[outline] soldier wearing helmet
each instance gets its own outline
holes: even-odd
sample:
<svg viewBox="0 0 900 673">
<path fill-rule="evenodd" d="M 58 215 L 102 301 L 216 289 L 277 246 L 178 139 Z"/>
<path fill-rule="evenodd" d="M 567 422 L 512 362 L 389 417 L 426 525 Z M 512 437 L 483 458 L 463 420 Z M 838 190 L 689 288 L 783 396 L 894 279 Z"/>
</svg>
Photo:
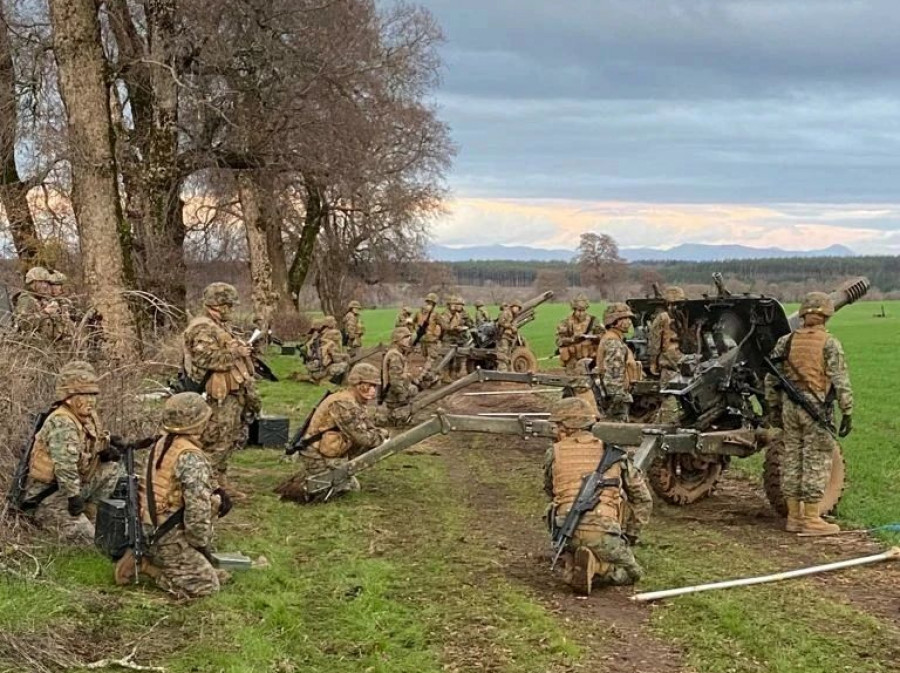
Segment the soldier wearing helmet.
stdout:
<svg viewBox="0 0 900 673">
<path fill-rule="evenodd" d="M 604 413 L 610 420 L 627 422 L 632 399 L 631 390 L 632 384 L 642 378 L 640 365 L 625 342 L 625 336 L 631 329 L 634 316 L 627 304 L 616 302 L 608 305 L 602 317 L 606 331 L 599 341 L 596 358 L 595 375 L 599 377 L 602 390 L 605 394 Z"/>
<path fill-rule="evenodd" d="M 312 413 L 304 438 L 306 444 L 299 454 L 301 470 L 276 491 L 286 498 L 305 501 L 306 497 L 303 485 L 307 476 L 314 475 L 345 464 L 351 455 L 371 449 L 382 443 L 388 436 L 388 432 L 375 426 L 366 412 L 366 405 L 375 399 L 380 381 L 380 373 L 375 366 L 364 362 L 354 365 L 347 378 L 347 388 L 333 394 L 327 395 Z M 359 490 L 359 483 L 353 477 L 344 491 L 339 491 L 332 496 L 351 490 Z M 300 484 L 300 495 L 293 487 Z"/>
<path fill-rule="evenodd" d="M 778 340 L 771 354 L 772 361 L 779 363 L 784 375 L 827 419 L 833 416 L 833 401 L 837 401 L 842 417 L 838 436 L 845 437 L 852 431 L 853 395 L 845 358 L 840 342 L 826 330 L 825 324 L 835 311 L 833 302 L 827 293 L 811 291 L 804 299 L 800 308 L 801 326 Z M 839 526 L 824 521 L 821 517 L 821 503 L 831 471 L 835 441 L 831 434 L 814 421 L 805 411 L 777 389 L 777 379 L 769 374 L 766 378 L 766 395 L 775 424 L 781 424 L 784 449 L 782 487 L 788 506 L 786 531 L 814 535 L 830 535 L 839 532 Z"/>
<path fill-rule="evenodd" d="M 399 312 L 395 321 L 395 327 L 406 327 L 411 330 L 413 327 L 413 313 L 410 307 L 404 304 Z"/>
<path fill-rule="evenodd" d="M 391 412 L 409 404 L 422 387 L 419 379 L 413 377 L 408 368 L 408 355 L 411 350 L 412 332 L 406 327 L 402 326 L 394 329 L 391 339 L 393 346 L 386 352 L 382 361 L 381 378 L 381 397 L 379 401 Z M 397 422 L 405 422 L 406 418 L 396 418 L 392 415 L 390 420 Z"/>
<path fill-rule="evenodd" d="M 415 345 L 419 345 L 425 361 L 423 371 L 430 371 L 434 363 L 435 358 L 439 356 L 442 332 L 441 319 L 436 309 L 438 301 L 437 293 L 431 292 L 426 295 L 422 306 L 416 313 L 413 320 L 414 332 L 413 341 Z"/>
<path fill-rule="evenodd" d="M 558 324 L 556 332 L 556 343 L 561 363 L 569 373 L 574 373 L 578 362 L 585 358 L 594 358 L 596 354 L 597 344 L 604 331 L 602 324 L 595 316 L 588 314 L 589 302 L 584 294 L 580 294 L 571 302 L 572 314 Z"/>
<path fill-rule="evenodd" d="M 56 400 L 34 437 L 23 501 L 19 506 L 23 511 L 32 512 L 36 523 L 48 530 L 55 531 L 62 541 L 89 546 L 94 541 L 94 525 L 86 514 L 88 504 L 110 496 L 121 473 L 117 462 L 118 454 L 109 444 L 109 435 L 104 430 L 96 410 L 96 399 L 100 391 L 98 377 L 90 363 L 73 360 L 58 372 L 56 383 Z"/>
<path fill-rule="evenodd" d="M 228 461 L 233 451 L 246 441 L 249 424 L 260 410 L 261 404 L 255 385 L 252 349 L 236 332 L 231 322 L 234 308 L 239 305 L 239 297 L 236 289 L 228 283 L 216 282 L 205 287 L 202 296 L 204 311 L 189 323 L 183 334 L 183 365 L 186 376 L 195 385 L 195 392 L 204 392 L 212 413 L 202 437 L 202 444 L 213 468 L 215 485 L 223 488 L 234 498 L 244 497 L 243 493 L 234 489 L 229 482 L 227 474 Z"/>
<path fill-rule="evenodd" d="M 201 437 L 213 412 L 198 393 L 184 392 L 172 396 L 165 402 L 162 421 L 163 433 L 150 450 L 146 470 L 139 475 L 140 504 L 145 536 L 152 542 L 142 561 L 141 572 L 154 578 L 159 587 L 180 598 L 195 598 L 209 595 L 220 590 L 220 577 L 209 560 L 213 533 L 213 518 L 224 516 L 231 508 L 230 497 L 220 489 L 214 489 L 212 468 L 201 446 Z M 116 564 L 116 582 L 124 585 L 133 580 L 135 561 L 129 552 Z"/>
<path fill-rule="evenodd" d="M 661 383 L 665 384 L 677 375 L 680 360 L 683 356 L 675 317 L 678 303 L 686 299 L 683 289 L 676 286 L 669 286 L 664 292 L 664 297 L 666 304 L 654 317 L 649 327 L 648 348 L 651 373 L 660 377 Z"/>
<path fill-rule="evenodd" d="M 563 578 L 578 593 L 587 595 L 595 585 L 631 585 L 642 576 L 642 570 L 635 559 L 632 549 L 640 534 L 642 527 L 648 523 L 652 508 L 652 497 L 641 472 L 626 453 L 604 472 L 595 507 L 582 515 L 573 537 L 563 555 Z M 583 477 L 598 468 L 606 452 L 605 444 L 590 432 L 590 427 L 598 419 L 589 404 L 582 399 L 573 397 L 563 399 L 553 407 L 549 420 L 556 424 L 557 438 L 544 460 L 544 479 L 545 491 L 552 501 L 547 519 L 552 532 L 562 524 L 580 489 Z"/>
<path fill-rule="evenodd" d="M 508 303 L 501 304 L 501 311 L 497 320 L 497 370 L 502 372 L 509 371 L 512 352 L 518 342 L 518 327 L 516 318 L 521 311 L 522 306 L 520 301 L 516 299 Z"/>
<path fill-rule="evenodd" d="M 470 339 L 470 329 L 474 326 L 471 318 L 465 310 L 465 301 L 458 295 L 451 295 L 447 301 L 447 311 L 440 316 L 441 322 L 441 340 L 445 349 L 466 345 Z M 454 357 L 443 374 L 444 382 L 448 383 L 465 373 L 465 357 Z"/>
<path fill-rule="evenodd" d="M 361 306 L 359 302 L 354 300 L 348 304 L 348 309 L 342 320 L 342 345 L 346 348 L 348 353 L 351 358 L 355 357 L 358 353 L 362 345 L 362 337 L 365 332 L 365 328 L 360 318 Z"/>
<path fill-rule="evenodd" d="M 491 317 L 485 309 L 485 305 L 483 301 L 479 300 L 474 302 L 475 311 L 474 322 L 476 327 L 479 327 L 483 324 L 491 321 Z"/>
<path fill-rule="evenodd" d="M 26 335 L 40 337 L 54 344 L 70 339 L 74 335 L 75 328 L 68 311 L 62 303 L 55 297 L 54 282 L 63 274 L 51 274 L 46 268 L 38 266 L 30 268 L 25 277 L 25 290 L 16 298 L 15 315 L 17 330 Z"/>
</svg>

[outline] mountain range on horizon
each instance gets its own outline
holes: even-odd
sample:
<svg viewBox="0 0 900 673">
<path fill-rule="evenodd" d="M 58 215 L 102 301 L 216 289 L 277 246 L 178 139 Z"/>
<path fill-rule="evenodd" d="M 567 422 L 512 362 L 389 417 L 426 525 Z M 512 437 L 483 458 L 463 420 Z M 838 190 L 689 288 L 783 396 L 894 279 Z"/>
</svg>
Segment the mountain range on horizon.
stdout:
<svg viewBox="0 0 900 673">
<path fill-rule="evenodd" d="M 775 247 L 759 248 L 735 244 L 717 245 L 688 243 L 665 249 L 646 247 L 620 248 L 620 256 L 628 262 L 645 261 L 694 261 L 698 262 L 772 258 L 827 257 L 840 257 L 855 256 L 855 252 L 843 245 L 833 245 L 826 248 L 800 251 L 783 249 Z M 446 262 L 499 260 L 516 261 L 570 261 L 576 257 L 577 251 L 562 249 L 548 249 L 524 246 L 490 245 L 455 247 L 432 245 L 428 248 L 429 259 Z"/>
</svg>

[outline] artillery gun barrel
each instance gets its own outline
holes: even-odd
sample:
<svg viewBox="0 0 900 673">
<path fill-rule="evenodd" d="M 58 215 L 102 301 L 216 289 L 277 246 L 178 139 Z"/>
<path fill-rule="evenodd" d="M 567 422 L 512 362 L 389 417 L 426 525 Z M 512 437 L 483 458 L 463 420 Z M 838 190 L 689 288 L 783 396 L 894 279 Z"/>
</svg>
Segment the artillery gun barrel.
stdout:
<svg viewBox="0 0 900 673">
<path fill-rule="evenodd" d="M 547 291 L 524 302 L 521 308 L 520 315 L 527 313 L 541 304 L 551 299 L 555 294 L 551 291 Z"/>
<path fill-rule="evenodd" d="M 845 306 L 855 302 L 864 296 L 870 288 L 870 281 L 865 277 L 859 277 L 845 283 L 838 289 L 830 293 L 830 297 L 834 303 L 835 313 Z M 793 330 L 800 326 L 800 319 L 799 312 L 795 312 L 788 316 L 789 326 Z"/>
</svg>

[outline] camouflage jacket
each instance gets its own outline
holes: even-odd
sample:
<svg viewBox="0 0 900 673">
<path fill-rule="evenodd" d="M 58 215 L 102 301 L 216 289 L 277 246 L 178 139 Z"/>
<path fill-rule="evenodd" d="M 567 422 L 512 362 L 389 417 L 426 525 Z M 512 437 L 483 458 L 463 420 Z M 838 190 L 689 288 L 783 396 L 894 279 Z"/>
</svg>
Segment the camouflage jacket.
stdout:
<svg viewBox="0 0 900 673">
<path fill-rule="evenodd" d="M 99 453 L 107 446 L 107 437 L 102 428 L 99 418 L 95 413 L 90 419 L 79 418 L 64 403 L 48 417 L 36 435 L 32 456 L 31 480 L 26 490 L 26 497 L 31 497 L 42 491 L 50 480 L 37 481 L 33 478 L 38 471 L 43 471 L 39 464 L 48 457 L 52 465 L 52 478 L 57 483 L 59 490 L 67 497 L 79 495 L 87 483 L 93 476 L 99 465 Z"/>
<path fill-rule="evenodd" d="M 181 488 L 184 501 L 184 533 L 189 544 L 195 547 L 208 547 L 212 540 L 212 470 L 206 456 L 200 453 L 189 451 L 182 454 L 176 463 L 174 475 Z"/>
<path fill-rule="evenodd" d="M 501 312 L 497 320 L 497 337 L 513 341 L 515 340 L 518 334 L 518 329 L 515 322 L 515 317 L 510 309 L 508 308 Z"/>
<path fill-rule="evenodd" d="M 595 372 L 600 376 L 603 388 L 609 400 L 613 402 L 631 402 L 632 398 L 630 392 L 631 384 L 636 378 L 634 372 L 637 367 L 634 357 L 624 340 L 624 335 L 615 329 L 608 329 L 601 339 L 597 351 Z"/>
<path fill-rule="evenodd" d="M 578 321 L 573 314 L 558 323 L 556 330 L 557 334 L 556 343 L 560 350 L 560 356 L 565 361 L 573 357 L 580 359 L 586 357 L 592 357 L 595 352 L 598 338 L 604 333 L 602 322 L 594 316 L 586 315 L 582 321 Z M 584 339 L 585 335 L 596 337 L 593 339 Z"/>
<path fill-rule="evenodd" d="M 416 384 L 408 370 L 407 357 L 397 347 L 392 347 L 385 355 L 382 362 L 382 383 L 385 391 L 384 396 L 385 402 L 404 404 L 417 392 Z"/>
<path fill-rule="evenodd" d="M 49 341 L 56 341 L 69 338 L 74 334 L 75 326 L 70 316 L 67 303 L 62 303 L 52 298 L 39 296 L 29 292 L 22 292 L 16 301 L 15 314 L 16 325 L 19 332 L 30 335 L 38 335 Z"/>
<path fill-rule="evenodd" d="M 667 311 L 660 311 L 653 319 L 649 328 L 648 343 L 648 354 L 652 364 L 664 366 L 677 363 L 681 356 L 681 349 L 675 323 Z M 667 355 L 664 361 L 660 361 L 663 355 Z"/>
<path fill-rule="evenodd" d="M 441 323 L 442 341 L 452 345 L 464 345 L 468 340 L 469 334 L 469 330 L 473 325 L 471 317 L 464 311 L 449 311 L 440 315 Z"/>
<path fill-rule="evenodd" d="M 314 453 L 326 458 L 339 458 L 359 450 L 367 450 L 379 445 L 383 440 L 385 433 L 375 426 L 369 417 L 364 406 L 357 402 L 352 389 L 345 389 L 327 398 L 314 413 L 307 431 L 307 437 L 323 432 L 322 438 L 310 447 Z"/>
<path fill-rule="evenodd" d="M 492 321 L 487 311 L 482 308 L 477 308 L 475 311 L 474 323 L 476 327 L 484 323 Z"/>
<path fill-rule="evenodd" d="M 342 320 L 343 334 L 346 335 L 347 343 L 348 347 L 357 347 L 361 346 L 361 340 L 365 330 L 364 326 L 359 316 L 351 310 L 344 315 Z"/>
<path fill-rule="evenodd" d="M 413 331 L 414 327 L 414 322 L 412 314 L 401 310 L 398 314 L 394 326 L 397 327 L 406 327 Z"/>
<path fill-rule="evenodd" d="M 422 338 L 422 341 L 431 342 L 438 342 L 441 338 L 441 332 L 442 328 L 441 324 L 440 313 L 436 307 L 433 309 L 421 308 L 416 313 L 413 321 L 416 332 L 428 320 L 428 325 Z"/>
<path fill-rule="evenodd" d="M 230 325 L 217 321 L 207 314 L 193 319 L 183 333 L 184 367 L 190 378 L 197 382 L 207 381 L 206 392 L 213 399 L 221 400 L 229 394 L 241 392 L 255 393 L 254 366 L 251 356 L 242 356 L 238 351 L 239 346 L 246 346 L 245 342 L 233 331 Z"/>
</svg>

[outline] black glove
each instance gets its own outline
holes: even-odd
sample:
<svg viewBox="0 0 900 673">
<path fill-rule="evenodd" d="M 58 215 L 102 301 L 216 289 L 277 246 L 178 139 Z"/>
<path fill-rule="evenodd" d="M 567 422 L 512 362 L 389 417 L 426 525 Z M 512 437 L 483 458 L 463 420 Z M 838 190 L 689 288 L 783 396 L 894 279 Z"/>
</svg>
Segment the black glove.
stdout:
<svg viewBox="0 0 900 673">
<path fill-rule="evenodd" d="M 633 547 L 637 546 L 640 542 L 639 535 L 629 534 L 625 533 L 624 537 L 627 542 L 629 546 Z"/>
<path fill-rule="evenodd" d="M 84 513 L 85 509 L 85 502 L 81 495 L 68 497 L 68 512 L 72 517 L 76 517 Z"/>
<path fill-rule="evenodd" d="M 852 429 L 852 416 L 848 414 L 849 415 L 843 415 L 838 433 L 838 436 L 842 438 L 847 436 L 851 433 Z"/>
<path fill-rule="evenodd" d="M 113 444 L 113 438 L 110 438 L 109 445 L 97 454 L 102 463 L 111 462 L 116 462 L 120 460 L 122 456 L 119 447 Z"/>
<path fill-rule="evenodd" d="M 218 488 L 213 491 L 213 495 L 218 495 L 220 499 L 220 503 L 218 511 L 218 518 L 221 518 L 227 515 L 233 507 L 233 503 L 231 499 L 223 489 Z"/>
</svg>

